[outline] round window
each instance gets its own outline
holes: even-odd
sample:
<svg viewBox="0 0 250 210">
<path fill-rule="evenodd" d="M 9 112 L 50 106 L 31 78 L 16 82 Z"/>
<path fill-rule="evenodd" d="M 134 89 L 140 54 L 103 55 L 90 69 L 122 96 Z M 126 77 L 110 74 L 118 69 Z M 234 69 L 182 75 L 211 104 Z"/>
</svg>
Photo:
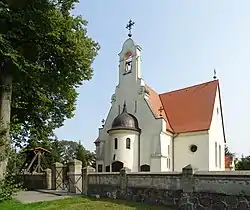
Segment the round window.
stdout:
<svg viewBox="0 0 250 210">
<path fill-rule="evenodd" d="M 190 148 L 191 153 L 192 152 L 196 152 L 197 150 L 197 146 L 195 145 L 191 145 Z"/>
</svg>

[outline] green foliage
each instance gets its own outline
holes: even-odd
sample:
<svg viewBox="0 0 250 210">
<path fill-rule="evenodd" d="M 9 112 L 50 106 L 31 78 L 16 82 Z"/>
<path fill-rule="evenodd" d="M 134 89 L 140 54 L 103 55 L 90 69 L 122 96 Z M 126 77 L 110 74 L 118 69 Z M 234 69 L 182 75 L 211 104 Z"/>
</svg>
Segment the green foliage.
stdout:
<svg viewBox="0 0 250 210">
<path fill-rule="evenodd" d="M 62 159 L 63 146 L 61 145 L 59 140 L 57 139 L 53 139 L 55 140 L 51 141 L 50 147 L 43 147 L 46 148 L 49 152 L 50 150 L 50 153 L 45 155 L 45 159 L 47 164 L 47 167 L 45 168 L 50 168 L 53 163 L 57 162 L 61 162 L 61 163 L 63 162 Z"/>
<path fill-rule="evenodd" d="M 15 177 L 9 173 L 8 173 L 6 177 L 5 175 L 5 179 L 1 180 L 0 183 L 0 203 L 7 200 L 11 200 L 14 194 L 20 190 L 20 187 L 17 183 L 16 185 Z"/>
<path fill-rule="evenodd" d="M 234 156 L 234 153 L 233 153 L 229 150 L 228 146 L 225 146 L 225 155 L 229 155 Z"/>
<path fill-rule="evenodd" d="M 7 172 L 10 174 L 17 174 L 19 171 L 21 167 L 25 160 L 25 156 L 19 151 L 20 152 L 16 152 L 14 149 L 10 149 L 9 157 L 8 159 Z"/>
<path fill-rule="evenodd" d="M 236 160 L 235 167 L 236 170 L 250 170 L 250 156 L 245 156 L 247 157 L 242 156 L 241 158 Z"/>
<path fill-rule="evenodd" d="M 96 157 L 95 153 L 91 152 L 87 150 L 82 146 L 80 140 L 79 142 L 76 149 L 75 158 L 82 161 L 83 165 L 83 167 L 90 166 L 94 167 L 95 168 L 96 161 Z"/>
<path fill-rule="evenodd" d="M 77 147 L 77 142 L 73 141 L 66 140 L 62 140 L 61 142 L 60 140 L 60 144 L 62 149 L 61 158 L 62 156 L 62 162 L 65 164 L 74 159 L 75 157 L 75 155 Z"/>
<path fill-rule="evenodd" d="M 87 21 L 79 16 L 71 16 L 70 11 L 78 0 L 26 0 L 18 1 L 8 0 L 0 3 L 0 71 L 5 70 L 13 79 L 13 85 L 11 111 L 11 130 L 12 138 L 19 147 L 24 143 L 34 146 L 42 143 L 49 145 L 49 137 L 53 136 L 54 129 L 62 126 L 65 119 L 73 117 L 77 95 L 76 88 L 80 86 L 84 80 L 91 80 L 93 73 L 91 65 L 99 49 L 99 45 L 89 37 L 87 35 Z"/>
<path fill-rule="evenodd" d="M 52 163 L 59 162 L 65 164 L 74 159 L 77 159 L 82 161 L 83 163 L 83 167 L 88 166 L 96 167 L 95 166 L 95 160 L 96 158 L 95 153 L 91 152 L 83 147 L 80 142 L 78 143 L 74 141 L 64 140 L 58 141 L 60 140 L 56 139 L 52 141 L 51 142 L 50 146 L 43 147 L 51 152 L 45 156 L 46 162 L 46 168 L 51 167 Z"/>
</svg>

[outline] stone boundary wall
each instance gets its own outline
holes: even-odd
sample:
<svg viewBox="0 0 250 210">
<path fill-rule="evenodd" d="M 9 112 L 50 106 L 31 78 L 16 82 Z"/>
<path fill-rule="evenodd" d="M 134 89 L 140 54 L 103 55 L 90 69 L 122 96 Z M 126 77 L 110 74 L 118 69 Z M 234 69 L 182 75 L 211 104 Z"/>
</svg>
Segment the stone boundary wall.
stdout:
<svg viewBox="0 0 250 210">
<path fill-rule="evenodd" d="M 239 209 L 241 210 L 250 209 L 249 205 L 250 199 L 250 171 L 241 171 L 205 172 L 195 172 L 190 165 L 182 169 L 182 173 L 170 172 L 164 172 L 158 173 L 146 172 L 132 173 L 125 169 L 127 168 L 122 169 L 120 173 L 102 173 L 88 172 L 88 168 L 83 169 L 83 173 L 84 181 L 82 183 L 83 194 L 93 197 L 108 197 L 114 199 L 122 199 L 145 203 L 176 206 L 179 209 L 209 209 L 213 210 L 220 209 Z"/>
<path fill-rule="evenodd" d="M 69 181 L 66 191 L 73 193 L 80 193 L 84 195 L 97 198 L 102 197 L 107 197 L 113 199 L 120 199 L 152 204 L 158 204 L 168 206 L 174 206 L 178 209 L 199 210 L 203 209 L 212 210 L 223 209 L 231 210 L 236 209 L 243 210 L 250 209 L 250 171 L 232 171 L 208 172 L 194 171 L 191 165 L 186 166 L 180 173 L 174 172 L 163 172 L 159 173 L 145 172 L 133 173 L 124 168 L 119 172 L 107 172 L 97 173 L 92 167 L 81 168 L 81 162 L 75 160 L 70 163 L 69 171 L 67 175 Z M 63 165 L 57 163 L 52 170 L 52 189 L 59 191 L 63 183 Z"/>
</svg>

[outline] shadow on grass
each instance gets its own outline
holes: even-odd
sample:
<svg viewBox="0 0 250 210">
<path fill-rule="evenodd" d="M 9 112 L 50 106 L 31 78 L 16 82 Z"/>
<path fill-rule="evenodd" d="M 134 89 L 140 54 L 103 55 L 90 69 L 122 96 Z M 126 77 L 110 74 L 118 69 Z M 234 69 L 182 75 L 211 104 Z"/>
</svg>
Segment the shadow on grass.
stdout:
<svg viewBox="0 0 250 210">
<path fill-rule="evenodd" d="M 124 205 L 124 206 L 136 208 L 138 210 L 151 210 L 149 209 L 156 210 L 176 210 L 177 208 L 175 206 L 171 205 L 156 205 L 144 203 L 129 201 L 116 199 L 102 198 L 86 198 L 93 202 L 104 202 L 111 203 L 119 205 Z"/>
</svg>

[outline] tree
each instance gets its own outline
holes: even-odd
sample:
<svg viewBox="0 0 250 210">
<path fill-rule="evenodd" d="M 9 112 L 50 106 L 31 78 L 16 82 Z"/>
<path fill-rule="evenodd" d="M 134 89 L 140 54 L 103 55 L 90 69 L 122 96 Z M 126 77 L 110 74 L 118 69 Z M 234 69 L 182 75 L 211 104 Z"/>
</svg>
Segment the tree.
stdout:
<svg viewBox="0 0 250 210">
<path fill-rule="evenodd" d="M 94 167 L 95 168 L 96 157 L 95 153 L 91 152 L 87 150 L 82 146 L 80 140 L 76 149 L 76 151 L 75 158 L 82 161 L 83 167 L 90 166 Z"/>
<path fill-rule="evenodd" d="M 238 158 L 235 165 L 235 169 L 238 170 L 250 170 L 250 156 L 242 156 L 239 160 Z"/>
<path fill-rule="evenodd" d="M 52 142 L 50 146 L 44 147 L 48 150 L 52 152 L 46 155 L 46 159 L 47 167 L 51 167 L 51 164 L 55 162 L 59 162 L 65 164 L 75 159 L 81 160 L 83 163 L 83 167 L 87 166 L 91 166 L 95 165 L 95 153 L 91 152 L 83 147 L 80 142 L 80 140 L 78 144 L 76 141 L 64 140 L 58 141 L 57 139 Z"/>
<path fill-rule="evenodd" d="M 45 154 L 45 162 L 46 168 L 51 168 L 52 164 L 56 162 L 64 163 L 63 162 L 63 157 L 62 159 L 63 151 L 63 146 L 60 141 L 56 138 L 50 142 L 50 145 L 45 145 L 47 146 L 40 145 L 49 151 L 51 153 Z"/>
<path fill-rule="evenodd" d="M 11 138 L 13 139 L 16 145 L 20 146 L 24 143 L 36 146 L 42 142 L 45 144 L 53 134 L 54 129 L 62 126 L 65 119 L 73 117 L 77 95 L 76 88 L 80 86 L 83 80 L 91 80 L 93 73 L 91 65 L 99 49 L 99 45 L 89 37 L 87 35 L 87 21 L 78 16 L 74 16 L 70 15 L 70 11 L 78 0 L 23 0 L 21 6 L 12 3 L 19 1 L 10 0 L 6 2 L 1 1 L 0 6 L 0 114 L 0 166 L 6 164 Z"/>
<path fill-rule="evenodd" d="M 68 162 L 73 160 L 74 158 L 75 160 L 75 156 L 78 144 L 76 143 L 78 142 L 66 140 L 63 140 L 61 141 L 60 142 L 62 149 L 62 153 L 61 155 L 62 159 L 62 163 L 67 164 Z"/>
<path fill-rule="evenodd" d="M 225 146 L 225 155 L 229 155 L 234 156 L 234 153 L 233 153 L 229 150 L 228 146 Z"/>
<path fill-rule="evenodd" d="M 18 152 L 13 148 L 12 148 L 9 154 L 9 160 L 7 166 L 7 172 L 11 174 L 15 174 L 18 173 L 25 160 L 25 158 L 26 158 L 24 154 L 22 154 L 22 151 L 18 151 Z"/>
</svg>

